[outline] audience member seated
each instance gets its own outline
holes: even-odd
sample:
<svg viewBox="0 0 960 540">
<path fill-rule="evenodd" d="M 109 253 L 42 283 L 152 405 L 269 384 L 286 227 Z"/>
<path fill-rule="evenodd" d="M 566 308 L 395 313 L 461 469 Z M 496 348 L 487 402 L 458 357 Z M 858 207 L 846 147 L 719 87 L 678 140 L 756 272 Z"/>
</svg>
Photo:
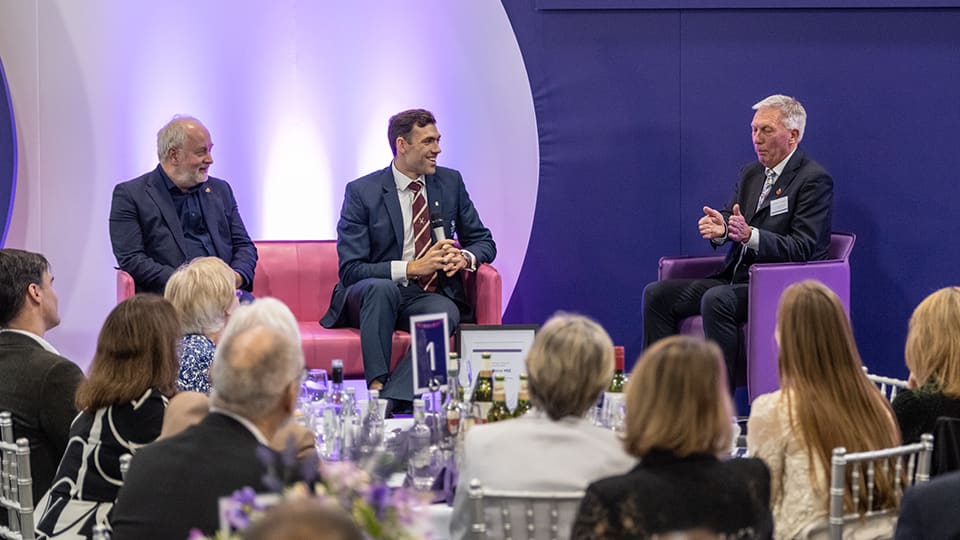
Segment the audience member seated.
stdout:
<svg viewBox="0 0 960 540">
<path fill-rule="evenodd" d="M 960 522 L 956 515 L 957 501 L 960 496 L 960 472 L 955 472 L 933 479 L 926 483 L 918 484 L 905 491 L 901 505 L 901 509 L 896 529 L 895 540 L 927 540 L 960 538 Z"/>
<path fill-rule="evenodd" d="M 161 540 L 186 538 L 191 528 L 196 528 L 210 536 L 218 526 L 218 499 L 244 487 L 250 487 L 259 492 L 266 491 L 263 478 L 267 468 L 258 457 L 278 430 L 290 417 L 295 407 L 303 364 L 303 352 L 295 318 L 288 308 L 276 299 L 264 298 L 237 309 L 231 317 L 215 355 L 210 374 L 216 383 L 210 395 L 210 413 L 199 423 L 172 437 L 147 446 L 135 455 L 111 517 L 114 540 Z"/>
<path fill-rule="evenodd" d="M 168 397 L 174 393 L 177 370 L 176 343 L 181 331 L 176 312 L 166 300 L 152 295 L 137 295 L 116 306 L 108 316 L 101 330 L 88 378 L 76 392 L 76 407 L 82 411 L 71 426 L 69 443 L 50 491 L 37 508 L 38 532 L 45 538 L 91 538 L 93 525 L 107 524 L 107 515 L 112 507 L 123 479 L 120 472 L 120 457 L 125 454 L 135 454 L 139 448 L 155 440 L 159 434 Z"/>
<path fill-rule="evenodd" d="M 34 505 L 50 487 L 60 459 L 66 449 L 71 422 L 77 413 L 74 403 L 75 392 L 84 377 L 79 367 L 61 356 L 43 336 L 46 332 L 59 324 L 58 304 L 49 263 L 42 255 L 21 250 L 0 248 L 0 411 L 9 411 L 12 416 L 14 436 L 28 438 L 30 443 L 30 464 L 33 482 Z M 7 525 L 7 514 L 4 510 L 0 515 L 0 525 Z"/>
<path fill-rule="evenodd" d="M 218 257 L 202 257 L 193 260 L 175 271 L 167 282 L 163 296 L 171 302 L 179 314 L 184 334 L 179 346 L 179 372 L 176 386 L 183 391 L 210 392 L 209 367 L 213 359 L 215 347 L 232 312 L 239 304 L 234 285 L 234 271 Z"/>
<path fill-rule="evenodd" d="M 158 440 L 169 438 L 200 422 L 210 411 L 210 402 L 207 395 L 197 392 L 188 391 L 179 393 L 171 399 L 164 416 L 162 429 Z M 293 421 L 287 421 L 275 434 L 270 441 L 270 447 L 277 451 L 282 452 L 291 444 L 295 447 L 298 458 L 302 459 L 312 455 L 316 456 L 316 437 L 314 432 Z"/>
<path fill-rule="evenodd" d="M 864 373 L 849 321 L 837 296 L 821 283 L 809 280 L 789 286 L 782 296 L 778 310 L 776 337 L 779 344 L 778 370 L 781 389 L 758 397 L 753 403 L 747 431 L 748 453 L 764 460 L 770 468 L 775 539 L 801 538 L 807 529 L 825 522 L 829 507 L 830 468 L 833 448 L 845 447 L 848 452 L 870 451 L 900 445 L 900 435 L 890 405 Z M 878 504 L 884 507 L 895 494 L 889 478 L 878 470 L 877 479 Z"/>
<path fill-rule="evenodd" d="M 476 477 L 488 489 L 547 491 L 582 491 L 590 482 L 603 477 L 627 472 L 637 461 L 626 453 L 614 432 L 594 426 L 584 415 L 596 405 L 599 395 L 609 384 L 614 370 L 613 345 L 605 330 L 594 321 L 578 315 L 558 314 L 549 319 L 537 334 L 526 360 L 530 398 L 535 408 L 522 417 L 494 424 L 474 426 L 466 435 L 463 459 L 455 498 L 451 527 L 451 538 L 458 540 L 468 537 L 469 511 L 468 483 Z M 570 523 L 572 516 L 561 516 L 561 523 Z"/>
<path fill-rule="evenodd" d="M 640 459 L 640 464 L 625 474 L 596 481 L 588 487 L 573 528 L 572 539 L 652 538 L 675 532 L 683 538 L 768 538 L 772 530 L 772 518 L 769 503 L 769 472 L 763 462 L 754 458 L 728 459 L 732 445 L 732 404 L 727 390 L 726 369 L 721 351 L 714 343 L 687 336 L 672 336 L 659 341 L 646 350 L 631 374 L 625 395 L 626 417 L 624 445 L 628 453 Z"/>
<path fill-rule="evenodd" d="M 271 509 L 259 520 L 243 531 L 242 540 L 364 540 L 364 535 L 351 517 L 338 507 L 313 499 L 306 499 L 283 503 Z"/>
<path fill-rule="evenodd" d="M 960 417 L 960 287 L 947 287 L 934 292 L 918 305 L 910 320 L 905 349 L 905 360 L 910 371 L 909 384 L 910 388 L 899 393 L 892 404 L 905 444 L 919 442 L 922 433 L 934 433 L 937 417 Z"/>
</svg>

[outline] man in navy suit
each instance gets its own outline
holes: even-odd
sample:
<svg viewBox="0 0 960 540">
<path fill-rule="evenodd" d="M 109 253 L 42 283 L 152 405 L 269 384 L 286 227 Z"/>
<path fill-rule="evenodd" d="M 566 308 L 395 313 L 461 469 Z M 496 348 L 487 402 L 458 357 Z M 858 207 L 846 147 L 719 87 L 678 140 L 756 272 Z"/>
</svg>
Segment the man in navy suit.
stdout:
<svg viewBox="0 0 960 540">
<path fill-rule="evenodd" d="M 110 231 L 112 246 L 120 268 L 133 276 L 137 291 L 162 294 L 167 281 L 177 267 L 197 257 L 212 256 L 221 258 L 234 270 L 236 288 L 251 292 L 258 253 L 243 224 L 230 185 L 225 181 L 208 176 L 208 169 L 213 164 L 211 135 L 199 120 L 185 116 L 176 116 L 158 132 L 158 154 L 160 162 L 156 169 L 137 178 L 117 185 L 114 189 L 110 217 Z"/>
<path fill-rule="evenodd" d="M 466 190 L 460 172 L 437 166 L 440 136 L 434 116 L 427 110 L 415 109 L 401 112 L 389 119 L 388 138 L 394 157 L 391 166 L 348 183 L 338 226 L 339 283 L 335 286 L 329 309 L 320 322 L 325 328 L 348 326 L 360 329 L 365 375 L 369 388 L 381 390 L 381 397 L 409 401 L 413 396 L 410 354 L 403 359 L 393 374 L 389 372 L 393 330 L 409 330 L 410 315 L 433 313 L 447 313 L 451 332 L 462 322 L 474 320 L 473 307 L 467 303 L 461 272 L 475 271 L 478 265 L 492 261 L 497 253 L 491 232 L 484 226 Z M 443 223 L 443 240 L 429 231 Z M 427 204 L 418 206 L 417 197 L 424 197 Z M 419 243 L 414 231 L 422 232 Z M 432 221 L 428 229 L 418 228 Z M 460 246 L 453 244 L 454 234 Z"/>
<path fill-rule="evenodd" d="M 718 343 L 724 353 L 731 387 L 735 384 L 735 368 L 739 350 L 740 326 L 747 319 L 748 269 L 753 263 L 800 262 L 824 259 L 828 256 L 831 234 L 833 180 L 827 171 L 797 148 L 805 130 L 806 112 L 798 100 L 782 95 L 772 95 L 754 105 L 755 114 L 751 125 L 753 144 L 759 161 L 743 167 L 734 196 L 722 212 L 706 206 L 698 223 L 700 234 L 716 248 L 727 242 L 731 244 L 722 271 L 706 279 L 672 279 L 649 283 L 644 291 L 644 341 L 646 346 L 677 331 L 677 323 L 685 317 L 702 314 L 705 337 Z"/>
</svg>

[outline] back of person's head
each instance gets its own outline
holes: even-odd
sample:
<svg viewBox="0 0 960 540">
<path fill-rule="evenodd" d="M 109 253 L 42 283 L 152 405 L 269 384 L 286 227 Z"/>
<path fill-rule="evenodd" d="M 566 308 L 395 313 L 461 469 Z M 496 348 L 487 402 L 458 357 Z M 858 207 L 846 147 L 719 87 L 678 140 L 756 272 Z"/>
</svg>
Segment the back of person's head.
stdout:
<svg viewBox="0 0 960 540">
<path fill-rule="evenodd" d="M 156 389 L 167 396 L 172 396 L 176 390 L 175 385 L 179 367 L 176 345 L 181 333 L 179 322 L 174 308 L 164 299 L 156 295 L 138 294 L 118 304 L 108 315 L 98 337 L 96 352 L 90 367 L 88 378 L 78 388 L 76 396 L 76 407 L 81 410 L 94 410 L 111 405 L 125 403 L 141 397 L 147 390 Z"/>
<path fill-rule="evenodd" d="M 176 309 L 180 316 L 184 334 L 210 334 L 221 331 L 225 325 L 230 312 L 234 309 L 237 298 L 235 292 L 235 278 L 233 270 L 223 261 L 216 257 L 202 257 L 195 259 L 177 269 L 172 275 L 165 286 L 164 296 Z"/>
<path fill-rule="evenodd" d="M 567 416 L 583 416 L 591 406 L 595 405 L 600 394 L 609 384 L 613 374 L 613 344 L 607 333 L 598 323 L 584 316 L 559 312 L 549 319 L 537 334 L 526 358 L 530 398 L 533 404 L 555 421 Z"/>
<path fill-rule="evenodd" d="M 39 254 L 17 249 L 5 248 L 0 250 L 0 328 L 5 328 L 19 315 L 25 304 L 28 289 L 31 284 L 43 287 L 43 273 L 49 270 L 49 264 L 45 257 Z"/>
<path fill-rule="evenodd" d="M 316 499 L 303 499 L 283 503 L 271 509 L 260 519 L 244 530 L 242 534 L 242 540 L 364 540 L 364 535 L 348 513 L 339 508 Z"/>
<path fill-rule="evenodd" d="M 789 405 L 791 421 L 807 446 L 812 481 L 824 489 L 828 486 L 832 449 L 843 446 L 849 452 L 876 450 L 900 444 L 900 434 L 889 403 L 869 380 L 863 370 L 849 320 L 839 299 L 834 292 L 818 281 L 808 280 L 789 286 L 780 298 L 776 333 L 780 348 L 778 365 L 781 387 Z M 889 484 L 880 479 L 881 497 L 893 497 Z M 826 476 L 817 477 L 817 471 Z"/>
<path fill-rule="evenodd" d="M 960 398 L 960 287 L 955 286 L 940 289 L 927 297 L 918 305 L 911 316 L 905 348 L 905 358 L 907 366 L 920 386 L 926 386 L 955 398 Z"/>
<path fill-rule="evenodd" d="M 641 458 L 654 450 L 667 451 L 681 457 L 699 453 L 721 455 L 730 453 L 732 438 L 732 405 L 727 391 L 726 370 L 721 351 L 714 343 L 688 336 L 672 336 L 658 341 L 644 351 L 630 375 L 625 391 L 626 422 L 625 427 L 624 446 L 627 452 Z"/>
<path fill-rule="evenodd" d="M 398 113 L 390 118 L 388 124 L 388 136 L 389 144 L 394 156 L 397 154 L 396 141 L 398 137 L 403 137 L 409 141 L 408 137 L 415 126 L 421 128 L 431 124 L 436 124 L 436 120 L 434 116 L 431 112 L 424 109 L 410 109 Z"/>
<path fill-rule="evenodd" d="M 278 404 L 291 384 L 297 383 L 304 366 L 304 358 L 298 325 L 294 316 L 287 306 L 277 299 L 261 297 L 250 304 L 240 306 L 231 316 L 216 351 L 211 369 L 211 380 L 213 388 L 210 396 L 211 406 L 227 410 L 252 420 L 257 420 L 274 413 Z"/>
</svg>

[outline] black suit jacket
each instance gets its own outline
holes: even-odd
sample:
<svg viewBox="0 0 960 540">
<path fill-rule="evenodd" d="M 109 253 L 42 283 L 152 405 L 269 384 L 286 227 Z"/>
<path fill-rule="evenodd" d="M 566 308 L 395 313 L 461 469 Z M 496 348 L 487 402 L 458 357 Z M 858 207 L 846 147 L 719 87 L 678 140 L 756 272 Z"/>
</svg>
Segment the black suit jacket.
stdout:
<svg viewBox="0 0 960 540">
<path fill-rule="evenodd" d="M 218 501 L 220 497 L 229 496 L 236 490 L 249 486 L 259 493 L 266 492 L 262 479 L 266 469 L 257 456 L 258 443 L 253 434 L 237 421 L 223 414 L 210 413 L 199 423 L 172 437 L 148 445 L 135 454 L 110 519 L 115 540 L 153 540 L 186 539 L 191 528 L 198 528 L 209 536 L 218 528 Z"/>
<path fill-rule="evenodd" d="M 626 474 L 596 481 L 587 488 L 572 530 L 571 540 L 602 538 L 648 538 L 655 534 L 702 529 L 724 534 L 731 538 L 771 538 L 773 528 L 770 506 L 770 475 L 767 466 L 757 458 L 734 459 L 719 461 L 715 456 L 700 454 L 679 458 L 667 452 L 654 451 L 643 457 L 641 464 Z"/>
<path fill-rule="evenodd" d="M 77 413 L 74 403 L 76 389 L 85 377 L 79 367 L 68 360 L 44 349 L 31 337 L 14 332 L 0 332 L 0 411 L 11 411 L 15 438 L 26 437 L 30 440 L 34 503 L 36 503 L 50 487 L 60 461 L 68 442 L 70 426 Z M 6 512 L 2 512 L 0 522 L 6 523 Z"/>
<path fill-rule="evenodd" d="M 723 269 L 717 277 L 738 282 L 747 282 L 749 266 L 755 263 L 800 262 L 825 259 L 829 253 L 832 225 L 833 179 L 821 165 L 806 156 L 802 150 L 797 149 L 772 187 L 770 192 L 758 210 L 757 204 L 765 179 L 765 166 L 757 161 L 741 169 L 741 179 L 730 202 L 721 212 L 728 221 L 734 204 L 738 204 L 748 224 L 761 230 L 758 251 L 747 249 L 743 255 L 743 260 L 737 265 L 742 249 L 741 244 L 733 242 L 726 256 Z M 771 204 L 783 204 L 785 200 L 788 210 L 771 216 Z"/>
<path fill-rule="evenodd" d="M 120 267 L 134 278 L 137 292 L 149 292 L 162 294 L 167 281 L 175 269 L 187 261 L 186 243 L 179 218 L 159 166 L 155 169 L 135 179 L 118 184 L 114 187 L 110 216 L 110 233 L 113 250 Z M 243 289 L 251 291 L 257 258 L 257 251 L 242 222 L 231 187 L 227 182 L 210 176 L 200 191 L 200 202 L 205 222 L 218 257 L 244 277 Z"/>
<path fill-rule="evenodd" d="M 367 278 L 391 279 L 391 261 L 402 259 L 404 225 L 392 165 L 351 182 L 347 186 L 338 227 L 339 282 L 334 288 L 329 310 L 321 320 L 321 324 L 328 328 L 345 324 L 343 316 L 347 287 Z M 446 239 L 455 237 L 462 247 L 476 256 L 478 264 L 492 262 L 496 254 L 496 245 L 489 230 L 483 224 L 467 192 L 461 175 L 457 170 L 437 166 L 436 174 L 425 176 L 429 212 L 441 214 Z M 467 302 L 462 276 L 458 273 L 448 278 L 440 272 L 437 291 L 454 300 L 467 321 L 472 320 L 473 308 Z"/>
<path fill-rule="evenodd" d="M 960 521 L 957 517 L 958 500 L 960 500 L 960 472 L 955 472 L 932 479 L 929 483 L 915 485 L 904 492 L 895 535 L 895 540 L 937 540 L 960 539 Z"/>
</svg>

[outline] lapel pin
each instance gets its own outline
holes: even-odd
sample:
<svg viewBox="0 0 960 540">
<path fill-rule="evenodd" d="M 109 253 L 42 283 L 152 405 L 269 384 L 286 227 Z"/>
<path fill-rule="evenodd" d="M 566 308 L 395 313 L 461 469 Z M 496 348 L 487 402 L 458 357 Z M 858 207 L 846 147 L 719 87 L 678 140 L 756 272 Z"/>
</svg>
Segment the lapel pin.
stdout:
<svg viewBox="0 0 960 540">
<path fill-rule="evenodd" d="M 775 194 L 779 196 L 781 194 L 782 190 L 778 188 L 775 193 Z"/>
<path fill-rule="evenodd" d="M 207 193 L 210 193 L 211 191 L 212 190 L 208 187 L 206 187 L 204 191 Z M 779 192 L 778 193 L 779 195 Z"/>
<path fill-rule="evenodd" d="M 439 201 L 435 201 L 434 204 L 435 206 L 439 207 Z"/>
</svg>

